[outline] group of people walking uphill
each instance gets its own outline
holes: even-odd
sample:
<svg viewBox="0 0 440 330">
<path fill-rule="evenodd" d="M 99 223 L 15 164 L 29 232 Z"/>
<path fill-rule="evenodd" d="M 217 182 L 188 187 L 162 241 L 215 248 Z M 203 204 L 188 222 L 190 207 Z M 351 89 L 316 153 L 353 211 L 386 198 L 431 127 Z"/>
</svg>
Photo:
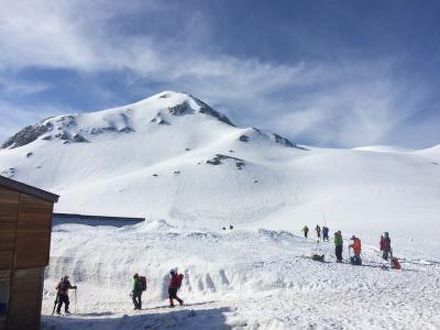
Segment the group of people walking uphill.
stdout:
<svg viewBox="0 0 440 330">
<path fill-rule="evenodd" d="M 69 276 L 65 275 L 56 286 L 57 293 L 53 313 L 56 311 L 57 314 L 61 314 L 61 309 L 64 303 L 64 308 L 65 314 L 70 314 L 69 307 L 70 302 L 68 293 L 69 289 L 77 289 L 77 286 L 72 285 L 69 280 Z M 184 275 L 179 273 L 174 269 L 170 271 L 170 276 L 168 286 L 169 307 L 174 307 L 174 299 L 183 307 L 184 302 L 181 298 L 177 296 L 178 290 L 180 289 Z M 134 305 L 134 310 L 142 310 L 142 294 L 147 288 L 146 276 L 140 276 L 137 272 L 133 276 L 133 286 L 131 292 L 132 301 Z"/>
<path fill-rule="evenodd" d="M 184 275 L 179 273 L 175 270 L 170 270 L 170 277 L 168 287 L 169 307 L 174 307 L 174 299 L 182 306 L 184 301 L 176 295 L 181 286 Z M 147 290 L 146 279 L 144 276 L 140 276 L 136 272 L 133 277 L 133 281 L 132 298 L 135 310 L 142 310 L 142 292 Z"/>
</svg>

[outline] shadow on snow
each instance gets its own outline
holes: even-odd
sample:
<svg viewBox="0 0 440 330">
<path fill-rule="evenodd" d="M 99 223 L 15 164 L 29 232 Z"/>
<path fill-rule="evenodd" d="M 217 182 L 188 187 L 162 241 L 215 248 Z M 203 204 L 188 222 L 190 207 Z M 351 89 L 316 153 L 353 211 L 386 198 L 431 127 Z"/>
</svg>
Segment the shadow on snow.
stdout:
<svg viewBox="0 0 440 330">
<path fill-rule="evenodd" d="M 94 316 L 108 316 L 112 314 L 108 312 L 81 314 L 77 316 L 69 316 L 65 317 L 55 316 L 43 316 L 42 325 L 42 330 L 49 330 L 64 329 L 68 330 L 85 329 L 108 329 L 112 330 L 121 329 L 160 329 L 167 328 L 192 329 L 227 329 L 231 328 L 226 324 L 226 318 L 225 314 L 231 311 L 229 307 L 196 310 L 190 309 L 175 309 L 162 313 L 149 313 L 129 315 L 124 315 L 121 317 L 105 317 L 93 318 Z M 92 316 L 92 318 L 87 318 L 87 316 Z"/>
</svg>

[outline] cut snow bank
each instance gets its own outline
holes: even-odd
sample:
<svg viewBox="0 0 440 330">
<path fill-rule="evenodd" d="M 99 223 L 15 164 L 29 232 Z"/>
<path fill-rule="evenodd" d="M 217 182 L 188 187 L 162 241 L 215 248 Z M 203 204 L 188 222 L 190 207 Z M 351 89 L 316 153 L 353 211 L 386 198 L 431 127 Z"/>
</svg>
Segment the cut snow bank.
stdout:
<svg viewBox="0 0 440 330">
<path fill-rule="evenodd" d="M 335 263 L 332 243 L 323 242 L 317 245 L 313 239 L 307 240 L 289 232 L 261 229 L 257 231 L 237 230 L 216 231 L 202 230 L 188 230 L 161 220 L 122 228 L 63 225 L 54 227 L 50 266 L 46 273 L 43 307 L 44 314 L 50 314 L 55 294 L 52 288 L 62 274 L 69 274 L 78 287 L 78 314 L 68 318 L 44 318 L 44 328 L 83 329 L 132 329 L 143 328 L 223 329 L 262 328 L 285 329 L 315 327 L 325 324 L 325 329 L 356 328 L 360 329 L 413 328 L 434 328 L 440 325 L 440 319 L 437 312 L 440 302 L 437 298 L 440 291 L 440 264 L 409 258 L 401 258 L 403 271 L 383 270 L 384 263 L 377 248 L 364 245 L 363 254 L 364 267 Z M 179 296 L 184 299 L 186 307 L 167 308 L 167 287 L 169 270 L 176 267 L 185 277 Z M 143 297 L 143 311 L 133 313 L 130 294 L 133 272 L 138 272 L 147 276 L 148 288 Z M 312 253 L 325 254 L 326 263 L 313 262 L 309 257 Z M 345 240 L 344 260 L 349 259 Z M 72 309 L 75 300 L 72 294 Z"/>
</svg>

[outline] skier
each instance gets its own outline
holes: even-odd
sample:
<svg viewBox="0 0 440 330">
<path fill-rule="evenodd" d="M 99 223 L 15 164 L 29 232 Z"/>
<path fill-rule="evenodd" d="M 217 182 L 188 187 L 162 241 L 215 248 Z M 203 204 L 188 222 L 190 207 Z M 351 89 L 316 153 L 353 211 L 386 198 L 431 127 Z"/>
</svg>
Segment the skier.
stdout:
<svg viewBox="0 0 440 330">
<path fill-rule="evenodd" d="M 182 307 L 183 304 L 183 300 L 178 297 L 177 294 L 178 289 L 181 287 L 182 280 L 184 276 L 182 275 L 184 274 L 177 274 L 176 270 L 171 270 L 170 273 L 171 277 L 168 289 L 170 308 L 174 307 L 174 302 L 173 298 L 177 300 Z"/>
<path fill-rule="evenodd" d="M 134 306 L 134 310 L 141 310 L 142 306 L 142 302 L 141 298 L 142 294 L 142 289 L 140 277 L 138 273 L 135 273 L 133 276 L 133 280 L 132 299 Z"/>
<path fill-rule="evenodd" d="M 305 225 L 302 230 L 304 233 L 304 237 L 307 238 L 308 236 L 309 229 L 307 225 Z"/>
<path fill-rule="evenodd" d="M 321 235 L 321 227 L 318 225 L 316 225 L 315 229 L 317 234 L 317 238 L 320 239 Z"/>
<path fill-rule="evenodd" d="M 71 289 L 77 289 L 77 286 L 72 286 L 67 275 L 65 275 L 56 286 L 57 294 L 57 300 L 56 300 L 58 303 L 56 312 L 58 313 L 56 314 L 61 314 L 61 309 L 64 302 L 65 315 L 66 314 L 70 314 L 69 309 L 69 305 L 70 303 L 68 294 L 68 290 Z"/>
<path fill-rule="evenodd" d="M 343 243 L 342 234 L 341 236 L 341 231 L 338 231 L 334 233 L 334 234 L 335 254 L 337 259 L 337 262 L 342 262 Z"/>
<path fill-rule="evenodd" d="M 329 239 L 329 228 L 325 226 L 323 226 L 322 231 L 323 237 L 323 241 L 327 241 L 328 243 Z"/>
<path fill-rule="evenodd" d="M 353 249 L 354 255 L 355 256 L 351 257 L 351 263 L 355 265 L 361 265 L 362 263 L 361 256 L 360 258 L 361 250 L 361 240 L 354 235 L 350 239 L 354 242 L 348 247 Z"/>
<path fill-rule="evenodd" d="M 388 232 L 385 232 L 384 235 L 381 235 L 380 242 L 380 249 L 383 253 L 383 258 L 384 260 L 388 260 L 388 258 L 389 254 L 392 259 L 392 255 L 391 242 Z"/>
</svg>

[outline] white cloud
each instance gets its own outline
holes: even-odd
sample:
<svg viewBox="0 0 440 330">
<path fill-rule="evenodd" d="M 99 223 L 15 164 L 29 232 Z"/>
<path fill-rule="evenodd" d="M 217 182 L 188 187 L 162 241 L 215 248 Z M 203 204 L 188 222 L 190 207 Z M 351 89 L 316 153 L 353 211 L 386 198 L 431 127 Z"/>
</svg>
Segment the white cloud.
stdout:
<svg viewBox="0 0 440 330">
<path fill-rule="evenodd" d="M 50 89 L 50 84 L 43 82 L 28 82 L 20 80 L 13 78 L 8 79 L 5 77 L 0 76 L 0 91 L 2 91 L 6 94 L 12 94 L 27 95 L 34 94 Z"/>
<path fill-rule="evenodd" d="M 187 19 L 188 26 L 182 27 L 174 37 L 158 38 L 153 33 L 133 35 L 118 33 L 112 27 L 122 14 L 136 15 L 140 8 L 168 18 L 164 11 L 167 5 L 157 1 L 143 2 L 129 2 L 83 1 L 52 1 L 46 0 L 24 1 L 1 1 L 0 21 L 0 69 L 17 70 L 28 67 L 68 68 L 81 72 L 93 72 L 119 70 L 127 70 L 131 75 L 131 83 L 144 83 L 146 79 L 180 90 L 186 90 L 228 109 L 240 122 L 250 124 L 255 123 L 269 129 L 278 129 L 286 135 L 326 144 L 353 145 L 377 143 L 413 112 L 422 93 L 414 89 L 411 94 L 404 94 L 406 86 L 392 77 L 392 60 L 358 61 L 342 60 L 338 63 L 301 63 L 289 65 L 262 62 L 255 58 L 243 60 L 217 52 L 199 50 L 202 44 L 209 42 L 209 24 L 197 13 Z M 194 25 L 199 33 L 194 35 Z"/>
</svg>

